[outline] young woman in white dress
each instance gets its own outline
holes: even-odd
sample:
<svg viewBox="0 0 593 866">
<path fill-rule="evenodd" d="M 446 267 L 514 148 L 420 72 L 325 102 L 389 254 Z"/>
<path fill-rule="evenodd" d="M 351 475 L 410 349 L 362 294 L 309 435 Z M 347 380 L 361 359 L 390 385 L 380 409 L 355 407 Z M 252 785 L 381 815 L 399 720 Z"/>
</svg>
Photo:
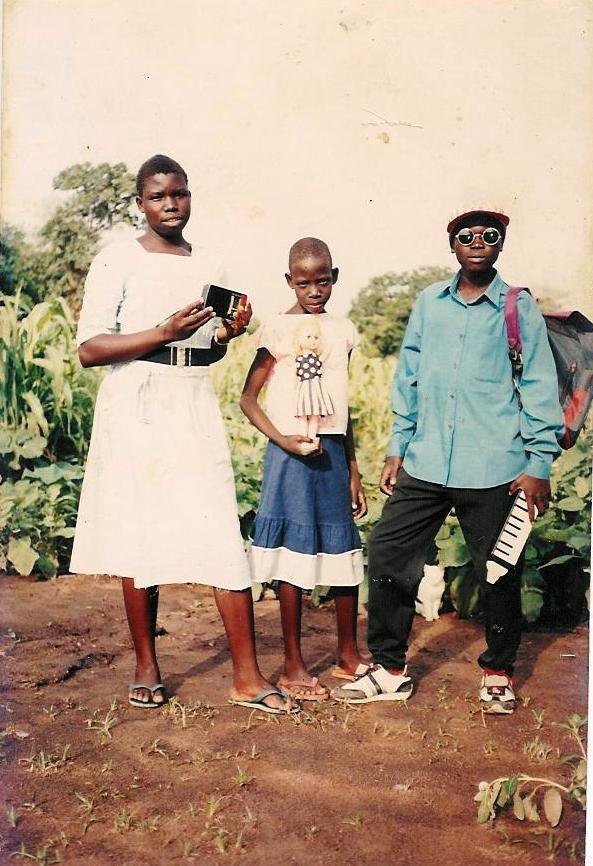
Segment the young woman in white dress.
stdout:
<svg viewBox="0 0 593 866">
<path fill-rule="evenodd" d="M 294 709 L 286 696 L 263 677 L 256 661 L 250 574 L 239 528 L 233 475 L 223 422 L 207 367 L 224 355 L 227 341 L 243 333 L 251 316 L 251 307 L 240 308 L 232 321 L 217 319 L 200 297 L 202 286 L 215 276 L 182 236 L 192 208 L 185 170 L 170 158 L 158 155 L 143 163 L 137 177 L 137 205 L 146 218 L 146 230 L 140 237 L 111 244 L 94 259 L 88 274 L 78 330 L 79 355 L 82 366 L 110 366 L 99 390 L 74 542 L 71 571 L 89 574 L 111 574 L 121 576 L 126 613 L 136 654 L 135 678 L 129 689 L 130 704 L 148 709 L 161 706 L 167 699 L 156 655 L 155 632 L 159 585 L 169 583 L 201 583 L 211 585 L 228 637 L 234 669 L 230 701 L 276 713 Z"/>
</svg>

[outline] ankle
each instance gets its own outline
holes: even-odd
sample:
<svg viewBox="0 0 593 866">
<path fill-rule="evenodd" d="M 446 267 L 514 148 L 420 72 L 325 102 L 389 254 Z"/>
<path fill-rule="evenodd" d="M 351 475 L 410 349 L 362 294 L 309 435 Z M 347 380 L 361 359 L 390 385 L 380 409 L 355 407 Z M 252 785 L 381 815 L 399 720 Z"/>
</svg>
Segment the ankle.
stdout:
<svg viewBox="0 0 593 866">
<path fill-rule="evenodd" d="M 356 646 L 346 649 L 338 647 L 337 654 L 337 664 L 344 665 L 358 664 L 365 661 L 357 647 Z"/>
<path fill-rule="evenodd" d="M 284 664 L 283 673 L 285 677 L 291 678 L 308 675 L 308 670 L 303 659 L 295 659 L 293 660 L 286 660 Z"/>
<path fill-rule="evenodd" d="M 159 673 L 159 666 L 157 660 L 150 658 L 148 659 L 136 657 L 136 670 L 146 673 Z"/>
</svg>

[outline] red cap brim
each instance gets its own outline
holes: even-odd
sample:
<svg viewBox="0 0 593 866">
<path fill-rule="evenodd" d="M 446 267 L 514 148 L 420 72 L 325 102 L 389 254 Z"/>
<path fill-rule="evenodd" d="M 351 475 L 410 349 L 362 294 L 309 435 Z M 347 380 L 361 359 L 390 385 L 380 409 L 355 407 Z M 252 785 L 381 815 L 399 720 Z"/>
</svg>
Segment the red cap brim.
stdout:
<svg viewBox="0 0 593 866">
<path fill-rule="evenodd" d="M 454 233 L 458 226 L 469 217 L 475 214 L 485 215 L 497 221 L 506 228 L 509 224 L 510 220 L 506 214 L 485 209 L 476 208 L 458 215 L 449 222 L 446 229 L 448 234 Z"/>
</svg>

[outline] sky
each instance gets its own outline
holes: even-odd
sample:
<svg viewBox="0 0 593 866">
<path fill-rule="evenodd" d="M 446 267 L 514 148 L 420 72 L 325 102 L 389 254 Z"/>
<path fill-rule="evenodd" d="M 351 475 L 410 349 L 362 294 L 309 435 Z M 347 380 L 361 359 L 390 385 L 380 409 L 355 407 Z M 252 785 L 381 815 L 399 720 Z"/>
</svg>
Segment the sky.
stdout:
<svg viewBox="0 0 593 866">
<path fill-rule="evenodd" d="M 184 165 L 190 177 L 194 210 L 187 236 L 220 252 L 235 287 L 249 292 L 259 318 L 288 306 L 291 298 L 283 278 L 289 245 L 300 236 L 313 235 L 327 240 L 342 274 L 331 301 L 334 312 L 345 313 L 357 291 L 374 275 L 429 265 L 454 266 L 444 229 L 451 215 L 480 205 L 505 210 L 512 220 L 499 266 L 502 277 L 568 307 L 593 313 L 592 192 L 593 112 L 589 109 L 593 82 L 593 4 L 588 0 L 400 0 L 325 2 L 314 0 L 179 0 L 167 5 L 151 0 L 4 0 L 2 218 L 33 233 L 59 200 L 51 180 L 63 168 L 76 162 L 125 162 L 133 172 L 153 152 L 168 153 Z"/>
</svg>

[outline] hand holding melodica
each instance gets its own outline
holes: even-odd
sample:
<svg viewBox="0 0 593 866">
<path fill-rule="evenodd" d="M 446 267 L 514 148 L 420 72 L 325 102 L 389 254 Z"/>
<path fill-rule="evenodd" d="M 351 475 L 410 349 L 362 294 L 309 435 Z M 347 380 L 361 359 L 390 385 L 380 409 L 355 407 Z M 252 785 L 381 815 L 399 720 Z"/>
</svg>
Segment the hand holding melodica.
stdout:
<svg viewBox="0 0 593 866">
<path fill-rule="evenodd" d="M 509 490 L 509 494 L 515 494 L 519 488 L 524 491 L 529 513 L 529 518 L 532 523 L 536 520 L 535 507 L 539 516 L 546 511 L 549 505 L 551 497 L 551 488 L 549 480 L 541 479 L 523 473 L 516 478 L 511 484 Z"/>
<path fill-rule="evenodd" d="M 167 343 L 185 339 L 189 337 L 207 322 L 214 317 L 214 313 L 212 307 L 203 308 L 203 299 L 200 298 L 184 307 L 169 317 L 162 325 L 164 341 Z"/>
<path fill-rule="evenodd" d="M 251 305 L 248 301 L 245 306 L 239 305 L 231 320 L 223 320 L 222 326 L 217 329 L 216 333 L 217 341 L 220 343 L 230 342 L 230 340 L 243 334 L 246 330 L 252 317 L 252 309 Z"/>
</svg>

